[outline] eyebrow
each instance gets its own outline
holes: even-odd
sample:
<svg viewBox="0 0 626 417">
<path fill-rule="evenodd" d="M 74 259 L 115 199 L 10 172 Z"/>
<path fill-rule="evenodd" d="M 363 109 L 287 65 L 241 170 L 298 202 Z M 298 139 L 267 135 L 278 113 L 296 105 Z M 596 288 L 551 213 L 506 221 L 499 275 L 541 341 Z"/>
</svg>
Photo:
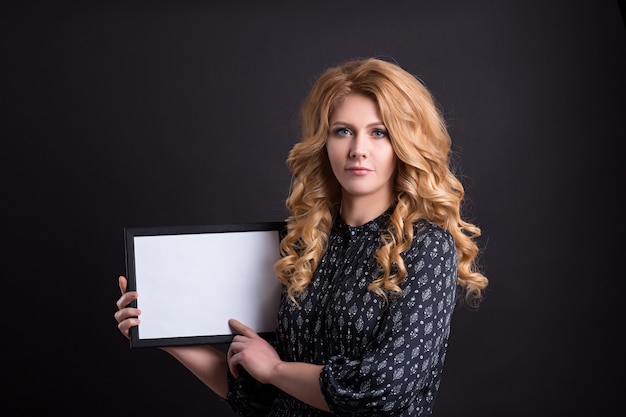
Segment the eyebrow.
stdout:
<svg viewBox="0 0 626 417">
<path fill-rule="evenodd" d="M 337 126 L 343 126 L 352 127 L 354 126 L 350 123 L 340 121 L 336 121 L 330 125 L 331 128 Z M 384 123 L 381 121 L 377 121 L 379 122 L 374 122 L 366 125 L 365 127 L 368 128 L 380 126 L 386 127 Z"/>
</svg>

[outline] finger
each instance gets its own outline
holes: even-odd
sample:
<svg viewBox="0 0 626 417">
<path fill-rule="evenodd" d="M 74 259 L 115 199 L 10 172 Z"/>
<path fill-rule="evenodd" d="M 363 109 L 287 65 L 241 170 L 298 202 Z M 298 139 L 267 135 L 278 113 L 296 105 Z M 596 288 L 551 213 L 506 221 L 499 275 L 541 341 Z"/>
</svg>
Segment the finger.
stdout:
<svg viewBox="0 0 626 417">
<path fill-rule="evenodd" d="M 118 324 L 118 328 L 126 338 L 130 339 L 130 328 L 139 325 L 140 321 L 138 318 L 132 318 L 122 321 Z"/>
<path fill-rule="evenodd" d="M 141 310 L 140 310 L 136 308 L 125 308 L 119 310 L 114 313 L 114 317 L 118 323 L 120 323 L 130 318 L 138 318 L 141 314 Z"/>
<path fill-rule="evenodd" d="M 235 352 L 231 343 L 231 345 L 228 350 L 227 357 L 227 361 L 229 370 L 234 377 L 237 378 L 239 377 L 239 373 L 238 364 L 239 357 Z"/>
<path fill-rule="evenodd" d="M 138 297 L 138 293 L 133 291 L 131 292 L 127 292 L 125 293 L 117 300 L 116 305 L 119 311 L 127 307 L 131 302 L 135 301 Z"/>
<path fill-rule="evenodd" d="M 248 337 L 253 338 L 258 336 L 256 332 L 249 327 L 245 325 L 237 320 L 231 318 L 228 322 L 230 326 L 234 333 L 243 335 L 244 336 Z"/>
<path fill-rule="evenodd" d="M 126 291 L 127 287 L 127 279 L 123 276 L 119 276 L 118 279 L 118 284 L 121 292 L 123 295 Z"/>
</svg>

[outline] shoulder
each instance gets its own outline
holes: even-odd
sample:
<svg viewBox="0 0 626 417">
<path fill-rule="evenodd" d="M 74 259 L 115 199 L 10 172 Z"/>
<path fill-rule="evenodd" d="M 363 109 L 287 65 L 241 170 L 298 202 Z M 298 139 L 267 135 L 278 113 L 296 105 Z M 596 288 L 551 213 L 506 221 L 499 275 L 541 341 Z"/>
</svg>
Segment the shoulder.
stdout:
<svg viewBox="0 0 626 417">
<path fill-rule="evenodd" d="M 414 223 L 414 235 L 412 245 L 403 255 L 407 272 L 406 285 L 410 288 L 421 291 L 425 287 L 432 285 L 433 291 L 449 290 L 455 287 L 456 283 L 458 256 L 453 236 L 449 231 L 427 220 L 420 220 Z M 455 293 L 451 290 L 450 294 Z"/>
<path fill-rule="evenodd" d="M 451 233 L 445 229 L 427 220 L 418 220 L 413 224 L 414 236 L 410 247 L 403 255 L 405 261 L 410 261 L 419 258 L 429 258 L 433 259 L 437 258 L 441 260 L 448 259 L 454 262 L 456 261 L 457 254 L 455 242 Z"/>
<path fill-rule="evenodd" d="M 417 244 L 420 246 L 426 246 L 439 245 L 441 244 L 455 246 L 454 239 L 451 233 L 445 229 L 425 219 L 420 219 L 413 224 L 414 235 L 413 240 L 413 247 Z"/>
</svg>

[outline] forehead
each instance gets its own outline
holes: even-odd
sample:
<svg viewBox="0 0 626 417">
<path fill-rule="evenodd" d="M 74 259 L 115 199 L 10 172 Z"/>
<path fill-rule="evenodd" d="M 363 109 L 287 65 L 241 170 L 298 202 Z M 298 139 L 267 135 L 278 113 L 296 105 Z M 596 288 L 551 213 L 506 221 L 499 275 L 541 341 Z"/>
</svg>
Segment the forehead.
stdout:
<svg viewBox="0 0 626 417">
<path fill-rule="evenodd" d="M 338 121 L 354 121 L 367 120 L 367 123 L 372 123 L 374 120 L 380 122 L 381 118 L 378 106 L 375 100 L 370 97 L 360 94 L 351 93 L 341 98 L 336 104 L 330 116 L 331 122 Z"/>
</svg>

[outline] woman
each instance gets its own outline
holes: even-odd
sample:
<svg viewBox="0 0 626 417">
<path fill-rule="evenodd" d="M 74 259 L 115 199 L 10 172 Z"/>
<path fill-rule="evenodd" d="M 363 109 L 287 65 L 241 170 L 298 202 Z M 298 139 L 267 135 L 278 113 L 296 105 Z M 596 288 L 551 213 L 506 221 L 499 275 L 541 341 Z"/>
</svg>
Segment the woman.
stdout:
<svg viewBox="0 0 626 417">
<path fill-rule="evenodd" d="M 281 257 L 274 268 L 285 289 L 277 318 L 277 339 L 272 345 L 234 318 L 229 323 L 235 335 L 226 355 L 210 346 L 163 347 L 242 415 L 296 416 L 431 416 L 445 356 L 451 317 L 457 299 L 478 307 L 489 281 L 476 268 L 478 227 L 460 218 L 464 189 L 449 167 L 451 141 L 444 120 L 428 90 L 417 79 L 394 63 L 374 58 L 349 61 L 325 71 L 314 84 L 301 110 L 302 140 L 291 149 L 287 162 L 293 176 L 288 202 L 287 234 L 281 242 Z M 128 338 L 130 327 L 138 325 L 140 311 L 128 306 L 139 294 L 126 291 L 126 277 L 118 278 L 122 293 L 115 316 L 120 331 Z"/>
</svg>

